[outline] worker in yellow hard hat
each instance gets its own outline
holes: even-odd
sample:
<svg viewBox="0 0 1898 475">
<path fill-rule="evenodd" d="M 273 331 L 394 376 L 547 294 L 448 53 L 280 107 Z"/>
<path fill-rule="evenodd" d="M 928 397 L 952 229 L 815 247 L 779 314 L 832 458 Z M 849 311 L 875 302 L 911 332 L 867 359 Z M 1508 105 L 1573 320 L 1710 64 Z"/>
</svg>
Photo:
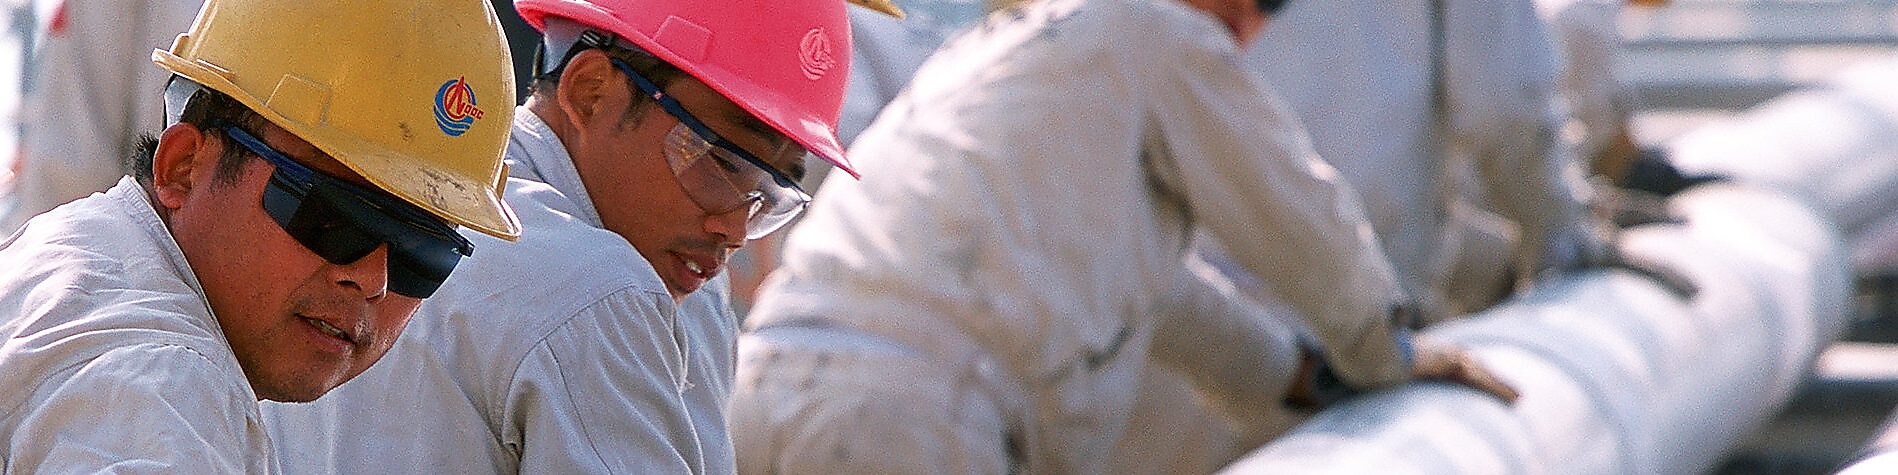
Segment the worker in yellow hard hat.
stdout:
<svg viewBox="0 0 1898 475">
<path fill-rule="evenodd" d="M 0 248 L 0 336 L 0 456 L 10 472 L 160 471 L 186 473 L 269 473 L 277 470 L 256 401 L 311 401 L 366 370 L 387 352 L 421 300 L 434 292 L 473 246 L 455 230 L 458 225 L 509 240 L 521 234 L 518 221 L 500 196 L 514 82 L 493 10 L 482 2 L 393 1 L 211 0 L 170 49 L 151 54 L 157 65 L 175 76 L 164 87 L 167 128 L 142 140 L 129 176 L 112 188 L 37 216 Z"/>
</svg>

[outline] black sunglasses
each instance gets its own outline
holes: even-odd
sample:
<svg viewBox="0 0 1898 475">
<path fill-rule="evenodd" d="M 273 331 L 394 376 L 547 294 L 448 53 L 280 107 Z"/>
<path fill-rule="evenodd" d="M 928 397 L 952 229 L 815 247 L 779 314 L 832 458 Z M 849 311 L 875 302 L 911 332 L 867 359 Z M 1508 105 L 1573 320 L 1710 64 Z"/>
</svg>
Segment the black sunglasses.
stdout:
<svg viewBox="0 0 1898 475">
<path fill-rule="evenodd" d="M 218 128 L 232 140 L 273 165 L 275 169 L 263 194 L 263 207 L 273 220 L 302 245 L 332 264 L 348 264 L 361 259 L 385 243 L 389 245 L 388 290 L 408 297 L 425 298 L 433 294 L 447 278 L 462 257 L 472 255 L 473 245 L 454 231 L 454 227 L 406 202 L 315 171 L 292 160 L 244 130 L 229 125 Z"/>
</svg>

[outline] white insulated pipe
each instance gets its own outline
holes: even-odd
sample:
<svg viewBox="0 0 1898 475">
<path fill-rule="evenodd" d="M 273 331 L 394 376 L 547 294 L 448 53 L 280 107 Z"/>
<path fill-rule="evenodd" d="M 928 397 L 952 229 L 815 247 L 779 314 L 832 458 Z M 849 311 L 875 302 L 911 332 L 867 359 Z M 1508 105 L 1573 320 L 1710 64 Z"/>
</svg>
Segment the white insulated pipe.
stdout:
<svg viewBox="0 0 1898 475">
<path fill-rule="evenodd" d="M 1413 384 L 1364 396 L 1333 407 L 1227 468 L 1226 473 L 1530 474 L 1697 473 L 1706 470 L 1741 437 L 1770 416 L 1795 390 L 1818 350 L 1838 334 L 1848 305 L 1850 281 L 1842 248 L 1828 221 L 1799 199 L 1745 184 L 1719 184 L 1693 189 L 1669 203 L 1685 223 L 1637 228 L 1623 234 L 1623 249 L 1631 256 L 1669 264 L 1699 284 L 1700 294 L 1689 302 L 1648 280 L 1620 271 L 1596 271 L 1552 281 L 1498 308 L 1426 331 L 1426 336 L 1463 344 L 1524 394 L 1512 407 L 1468 389 L 1442 384 Z"/>
<path fill-rule="evenodd" d="M 1685 223 L 1638 228 L 1623 233 L 1623 252 L 1681 269 L 1700 286 L 1701 293 L 1689 302 L 1629 273 L 1603 271 L 1564 278 L 1478 316 L 1430 330 L 1426 335 L 1463 344 L 1524 393 L 1515 406 L 1506 406 L 1470 390 L 1442 384 L 1414 384 L 1358 398 L 1328 410 L 1229 467 L 1228 473 L 1632 474 L 1704 472 L 1740 439 L 1782 406 L 1802 380 L 1818 351 L 1840 333 L 1850 303 L 1852 270 L 1898 272 L 1898 99 L 1898 59 L 1854 67 L 1815 88 L 1790 94 L 1736 118 L 1699 129 L 1668 144 L 1675 163 L 1686 172 L 1727 174 L 1734 182 L 1695 188 L 1668 204 Z"/>
<path fill-rule="evenodd" d="M 1820 214 L 1831 219 L 1850 249 L 1849 253 L 1856 268 L 1872 272 L 1898 272 L 1898 95 L 1891 86 L 1898 83 L 1898 58 L 1853 66 L 1816 86 L 1788 94 L 1734 118 L 1699 128 L 1668 143 L 1672 162 L 1687 173 L 1725 174 L 1745 183 L 1758 184 L 1787 192 L 1811 204 Z"/>
<path fill-rule="evenodd" d="M 1802 197 L 1833 218 L 1849 246 L 1852 265 L 1861 274 L 1898 274 L 1898 205 L 1898 120 L 1898 95 L 1891 86 L 1898 83 L 1898 59 L 1858 65 L 1832 78 L 1822 86 L 1786 96 L 1738 119 L 1697 130 L 1673 142 L 1675 160 L 1685 170 L 1726 174 L 1743 180 L 1774 184 Z M 1887 451 L 1863 458 L 1840 473 L 1854 475 L 1898 473 L 1898 452 Z"/>
</svg>

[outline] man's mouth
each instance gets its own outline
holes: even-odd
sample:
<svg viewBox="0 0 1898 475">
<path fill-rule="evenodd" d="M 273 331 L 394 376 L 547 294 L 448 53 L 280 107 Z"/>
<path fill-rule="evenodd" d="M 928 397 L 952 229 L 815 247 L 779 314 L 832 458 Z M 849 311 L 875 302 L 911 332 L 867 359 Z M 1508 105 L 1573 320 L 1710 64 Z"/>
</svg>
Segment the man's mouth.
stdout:
<svg viewBox="0 0 1898 475">
<path fill-rule="evenodd" d="M 676 254 L 676 256 L 682 263 L 684 268 L 690 273 L 691 277 L 699 279 L 708 280 L 716 276 L 720 269 L 721 265 L 716 258 L 698 255 Z"/>
<path fill-rule="evenodd" d="M 299 315 L 300 319 L 314 327 L 321 332 L 332 337 L 354 344 L 355 342 L 353 336 L 348 333 L 325 321 Z"/>
</svg>

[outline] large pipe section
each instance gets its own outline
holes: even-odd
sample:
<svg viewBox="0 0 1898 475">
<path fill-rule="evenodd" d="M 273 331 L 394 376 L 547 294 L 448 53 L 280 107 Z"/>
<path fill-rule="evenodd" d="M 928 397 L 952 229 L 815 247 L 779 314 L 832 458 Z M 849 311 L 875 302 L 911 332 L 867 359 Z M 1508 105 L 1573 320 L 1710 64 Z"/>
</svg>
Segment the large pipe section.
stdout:
<svg viewBox="0 0 1898 475">
<path fill-rule="evenodd" d="M 1669 264 L 1698 283 L 1700 294 L 1689 302 L 1651 281 L 1620 271 L 1596 271 L 1549 283 L 1499 308 L 1427 331 L 1426 336 L 1466 345 L 1524 394 L 1514 406 L 1505 406 L 1472 390 L 1436 384 L 1415 384 L 1362 397 L 1330 409 L 1226 469 L 1231 473 L 1604 474 L 1697 473 L 1705 470 L 1741 437 L 1770 416 L 1793 393 L 1819 348 L 1838 334 L 1851 289 L 1843 254 L 1829 224 L 1800 201 L 1757 188 L 1728 184 L 1693 190 L 1670 203 L 1684 223 L 1637 228 L 1623 237 L 1625 251 L 1636 257 Z"/>
<path fill-rule="evenodd" d="M 1361 397 L 1332 408 L 1227 468 L 1228 473 L 1603 474 L 1702 473 L 1785 402 L 1804 378 L 1818 351 L 1839 334 L 1850 304 L 1852 268 L 1898 271 L 1898 238 L 1898 217 L 1898 98 L 1898 61 L 1855 67 L 1818 88 L 1791 94 L 1729 121 L 1705 127 L 1669 144 L 1676 163 L 1689 172 L 1727 174 L 1733 182 L 1699 187 L 1669 201 L 1670 210 L 1684 221 L 1624 231 L 1621 245 L 1626 254 L 1679 269 L 1701 287 L 1699 295 L 1688 301 L 1645 279 L 1621 271 L 1596 271 L 1551 282 L 1493 310 L 1425 332 L 1427 336 L 1465 345 L 1525 394 L 1510 407 L 1467 389 L 1439 384 L 1414 384 Z"/>
<path fill-rule="evenodd" d="M 1829 210 L 1850 244 L 1852 265 L 1862 274 L 1898 274 L 1898 209 L 1890 205 L 1898 194 L 1898 146 L 1898 94 L 1892 94 L 1890 84 L 1898 84 L 1898 59 L 1862 65 L 1844 72 L 1821 87 L 1791 95 L 1746 118 L 1697 131 L 1677 141 L 1677 159 L 1684 167 L 1700 171 L 1728 174 L 1750 180 L 1778 184 Z M 1898 425 L 1888 424 L 1881 440 L 1870 447 L 1872 453 L 1840 473 L 1861 475 L 1898 472 L 1898 453 L 1889 439 L 1898 437 Z M 1763 150 L 1740 155 L 1744 160 L 1720 159 L 1735 150 L 1762 146 Z"/>
<path fill-rule="evenodd" d="M 1898 95 L 1891 86 L 1898 83 L 1898 59 L 1868 63 L 1845 70 L 1817 86 L 1791 93 L 1733 119 L 1703 127 L 1678 138 L 1668 145 L 1674 163 L 1687 172 L 1728 175 L 1740 181 L 1785 191 L 1801 199 L 1832 220 L 1850 249 L 1854 266 L 1862 272 L 1898 272 Z"/>
</svg>

